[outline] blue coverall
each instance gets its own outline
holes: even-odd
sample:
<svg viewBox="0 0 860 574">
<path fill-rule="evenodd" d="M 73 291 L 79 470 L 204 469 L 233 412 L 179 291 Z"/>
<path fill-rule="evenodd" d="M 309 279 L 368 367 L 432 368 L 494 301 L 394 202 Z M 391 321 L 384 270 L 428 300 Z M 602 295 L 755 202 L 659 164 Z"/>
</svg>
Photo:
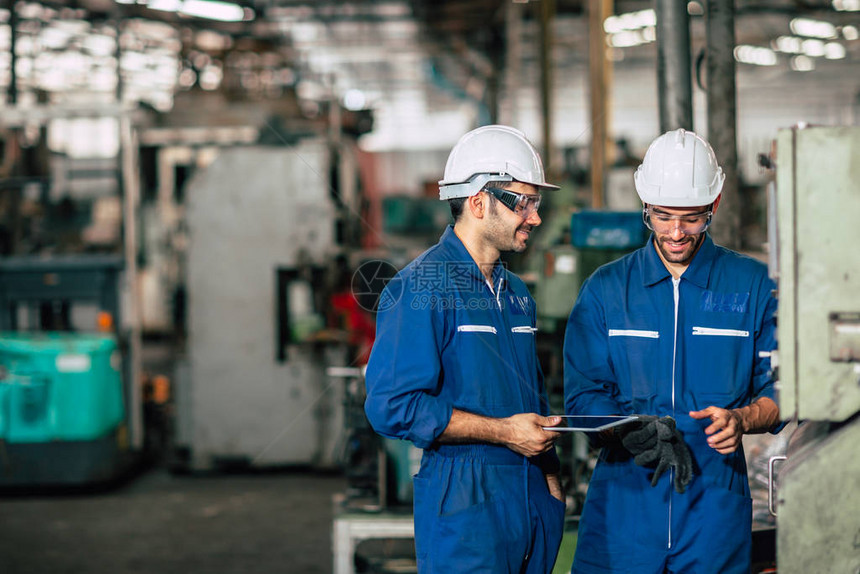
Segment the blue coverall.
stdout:
<svg viewBox="0 0 860 574">
<path fill-rule="evenodd" d="M 548 414 L 548 405 L 535 347 L 535 305 L 522 281 L 497 262 L 492 274 L 493 290 L 450 225 L 437 244 L 418 257 L 391 281 L 380 298 L 376 339 L 366 371 L 367 398 L 364 409 L 374 430 L 387 437 L 408 440 L 424 450 L 420 470 L 414 478 L 415 546 L 420 573 L 550 573 L 562 537 L 564 504 L 550 495 L 543 472 L 557 472 L 558 459 L 554 451 L 529 459 L 502 446 L 486 444 L 439 444 L 436 440 L 447 427 L 454 408 L 489 417 L 505 417 L 526 412 Z"/>
<path fill-rule="evenodd" d="M 637 466 L 623 447 L 603 448 L 588 487 L 572 573 L 656 573 L 664 571 L 703 574 L 749 573 L 751 557 L 751 501 L 743 449 L 724 456 L 707 445 L 704 430 L 712 421 L 694 419 L 687 413 L 713 406 L 730 409 L 742 407 L 761 397 L 775 396 L 768 361 L 758 353 L 775 349 L 774 286 L 763 263 L 715 245 L 708 235 L 678 282 L 674 280 L 660 259 L 651 240 L 642 248 L 597 270 L 583 286 L 569 319 L 564 344 L 565 406 L 569 414 L 643 414 L 674 417 L 694 460 L 693 479 L 683 495 L 673 490 L 671 473 L 665 473 L 653 489 L 649 483 L 654 470 Z"/>
</svg>

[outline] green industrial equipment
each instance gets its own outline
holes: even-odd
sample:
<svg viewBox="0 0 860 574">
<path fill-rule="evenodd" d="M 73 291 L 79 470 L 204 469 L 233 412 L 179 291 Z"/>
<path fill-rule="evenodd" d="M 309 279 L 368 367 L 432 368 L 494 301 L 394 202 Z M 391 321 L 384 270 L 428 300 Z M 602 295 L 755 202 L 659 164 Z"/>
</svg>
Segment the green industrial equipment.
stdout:
<svg viewBox="0 0 860 574">
<path fill-rule="evenodd" d="M 124 419 L 124 409 L 121 380 L 115 340 L 110 336 L 49 332 L 45 333 L 0 333 L 0 363 L 7 369 L 7 375 L 0 387 L 0 433 L 9 444 L 40 443 L 55 441 L 96 440 L 115 430 Z"/>
<path fill-rule="evenodd" d="M 106 482 L 119 476 L 130 468 L 136 458 L 129 440 L 132 410 L 125 407 L 132 403 L 131 369 L 124 332 L 114 327 L 121 322 L 119 296 L 122 259 L 114 256 L 65 256 L 49 258 L 12 257 L 0 260 L 0 469 L 0 487 L 80 486 Z M 104 327 L 113 326 L 110 332 L 100 333 L 96 330 L 99 314 L 107 318 Z M 81 332 L 80 317 L 89 317 L 89 332 Z"/>
<path fill-rule="evenodd" d="M 796 418 L 801 422 L 789 444 L 787 461 L 779 474 L 777 513 L 777 566 L 781 574 L 817 572 L 860 572 L 860 521 L 856 518 L 860 502 L 860 460 L 856 455 L 860 434 L 860 301 L 860 266 L 856 252 L 860 209 L 860 127 L 811 127 L 782 130 L 777 137 L 776 186 L 770 190 L 771 271 L 779 283 L 778 352 L 772 353 L 772 366 L 778 370 L 779 406 L 783 419 Z"/>
</svg>

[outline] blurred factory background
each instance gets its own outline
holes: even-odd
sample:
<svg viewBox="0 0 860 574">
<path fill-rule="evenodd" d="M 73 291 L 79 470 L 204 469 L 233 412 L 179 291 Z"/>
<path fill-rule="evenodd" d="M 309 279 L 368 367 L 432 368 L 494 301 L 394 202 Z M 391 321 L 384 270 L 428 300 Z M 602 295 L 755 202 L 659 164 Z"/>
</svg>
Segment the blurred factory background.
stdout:
<svg viewBox="0 0 860 574">
<path fill-rule="evenodd" d="M 582 281 L 599 266 L 643 244 L 647 240 L 631 178 L 652 138 L 681 126 L 708 136 L 728 176 L 714 240 L 767 261 L 780 289 L 778 380 L 782 415 L 792 423 L 778 436 L 746 437 L 753 492 L 755 572 L 860 572 L 856 446 L 860 440 L 860 261 L 855 252 L 860 205 L 860 0 L 352 0 L 65 0 L 0 2 L 0 569 L 4 572 L 415 572 L 411 541 L 411 479 L 421 454 L 408 444 L 382 440 L 370 430 L 363 413 L 363 370 L 374 336 L 375 311 L 383 285 L 399 268 L 436 241 L 451 216 L 437 189 L 448 152 L 461 135 L 480 124 L 503 123 L 520 128 L 542 149 L 548 177 L 563 188 L 544 199 L 543 220 L 527 252 L 506 259 L 528 284 L 538 305 L 540 357 L 553 403 L 562 410 L 561 347 L 564 325 Z M 595 454 L 578 433 L 560 441 L 569 526 L 557 571 L 570 566 L 580 510 Z"/>
</svg>

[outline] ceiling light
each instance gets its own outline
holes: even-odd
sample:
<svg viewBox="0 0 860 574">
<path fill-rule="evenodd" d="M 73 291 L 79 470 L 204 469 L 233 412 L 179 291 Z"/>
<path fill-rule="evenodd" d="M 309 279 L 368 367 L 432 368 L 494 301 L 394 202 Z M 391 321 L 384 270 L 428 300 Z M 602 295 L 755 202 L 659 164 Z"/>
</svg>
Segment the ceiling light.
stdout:
<svg viewBox="0 0 860 574">
<path fill-rule="evenodd" d="M 780 36 L 773 41 L 772 44 L 773 49 L 784 53 L 799 54 L 803 52 L 802 45 L 803 39 L 793 36 Z"/>
<path fill-rule="evenodd" d="M 831 60 L 842 59 L 846 58 L 846 51 L 844 47 L 841 43 L 835 42 L 830 42 L 824 45 L 824 57 Z"/>
<path fill-rule="evenodd" d="M 215 66 L 208 66 L 199 73 L 198 80 L 200 87 L 205 90 L 210 91 L 217 89 L 221 82 L 223 77 L 221 69 Z"/>
<path fill-rule="evenodd" d="M 842 34 L 845 39 L 850 41 L 857 40 L 860 36 L 860 32 L 857 27 L 848 25 L 850 26 L 844 26 L 841 30 Z"/>
<path fill-rule="evenodd" d="M 699 2 L 693 1 L 687 2 L 687 13 L 692 16 L 701 16 L 704 14 L 704 10 L 702 6 Z"/>
<path fill-rule="evenodd" d="M 799 55 L 791 58 L 790 63 L 791 69 L 797 71 L 811 71 L 815 69 L 815 64 L 813 59 L 803 55 Z"/>
<path fill-rule="evenodd" d="M 161 11 L 176 12 L 188 16 L 227 22 L 239 22 L 245 20 L 250 20 L 254 18 L 253 10 L 243 8 L 237 4 L 215 0 L 150 0 L 147 4 L 148 8 Z"/>
<path fill-rule="evenodd" d="M 350 89 L 345 94 L 343 98 L 344 106 L 349 110 L 355 111 L 364 109 L 366 105 L 366 99 L 365 95 L 362 91 L 355 89 Z"/>
<path fill-rule="evenodd" d="M 804 54 L 811 57 L 821 57 L 825 55 L 825 43 L 820 40 L 808 39 L 810 40 L 804 40 L 802 44 Z"/>
<path fill-rule="evenodd" d="M 807 37 L 822 38 L 827 39 L 836 37 L 836 29 L 834 25 L 828 22 L 804 18 L 796 18 L 790 21 L 790 28 L 794 34 Z"/>
<path fill-rule="evenodd" d="M 236 4 L 214 0 L 183 0 L 179 13 L 187 15 L 202 18 L 228 22 L 236 22 L 253 19 L 253 10 L 246 11 L 244 8 Z"/>
<path fill-rule="evenodd" d="M 148 8 L 155 10 L 173 12 L 178 12 L 181 6 L 181 0 L 150 0 L 147 5 Z"/>
<path fill-rule="evenodd" d="M 734 50 L 735 59 L 739 62 L 748 64 L 764 66 L 772 66 L 777 64 L 777 56 L 775 52 L 768 48 L 746 45 L 738 45 Z"/>
<path fill-rule="evenodd" d="M 643 29 L 641 33 L 643 38 L 647 42 L 656 42 L 656 27 L 648 27 Z"/>
<path fill-rule="evenodd" d="M 604 30 L 608 33 L 615 33 L 627 30 L 635 30 L 656 25 L 656 12 L 652 9 L 628 13 L 616 16 L 609 16 L 604 22 Z"/>
<path fill-rule="evenodd" d="M 617 33 L 612 34 L 607 37 L 607 44 L 612 47 L 617 48 L 631 47 L 641 45 L 644 41 L 640 33 L 635 31 L 622 31 Z"/>
<path fill-rule="evenodd" d="M 860 0 L 833 0 L 832 4 L 835 10 L 840 11 L 860 11 Z"/>
</svg>

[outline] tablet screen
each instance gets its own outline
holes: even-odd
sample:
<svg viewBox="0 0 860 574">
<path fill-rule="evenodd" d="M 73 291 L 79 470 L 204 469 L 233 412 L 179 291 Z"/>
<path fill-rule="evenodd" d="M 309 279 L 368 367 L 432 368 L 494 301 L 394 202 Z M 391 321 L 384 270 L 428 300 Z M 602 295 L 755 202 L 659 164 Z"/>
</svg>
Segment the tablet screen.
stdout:
<svg viewBox="0 0 860 574">
<path fill-rule="evenodd" d="M 544 427 L 545 430 L 562 431 L 598 432 L 612 427 L 636 421 L 639 418 L 635 415 L 551 415 L 552 416 L 562 416 L 562 423 L 555 427 Z"/>
</svg>

